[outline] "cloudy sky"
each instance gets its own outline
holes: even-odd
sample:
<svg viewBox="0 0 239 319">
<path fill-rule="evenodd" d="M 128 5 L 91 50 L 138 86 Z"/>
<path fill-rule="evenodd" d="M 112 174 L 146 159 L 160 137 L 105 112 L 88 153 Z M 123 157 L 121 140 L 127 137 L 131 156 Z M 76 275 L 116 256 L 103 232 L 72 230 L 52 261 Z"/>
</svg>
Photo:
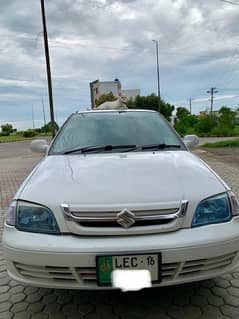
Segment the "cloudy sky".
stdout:
<svg viewBox="0 0 239 319">
<path fill-rule="evenodd" d="M 96 79 L 105 80 L 121 79 L 124 88 L 139 88 L 142 94 L 149 94 L 157 90 L 154 39 L 159 40 L 161 92 L 165 100 L 178 106 L 188 106 L 188 98 L 193 98 L 193 112 L 197 113 L 209 106 L 207 90 L 211 87 L 215 87 L 219 90 L 215 103 L 215 109 L 225 104 L 234 108 L 239 108 L 239 7 L 219 0 L 71 0 L 45 0 L 47 15 L 53 82 L 54 98 L 57 121 L 61 123 L 73 111 L 84 109 L 90 106 L 89 82 Z M 34 114 L 35 126 L 43 125 L 42 98 L 45 104 L 47 120 L 49 118 L 46 76 L 42 36 L 42 27 L 40 11 L 40 0 L 9 0 L 1 1 L 0 38 L 0 124 L 11 121 L 18 129 L 32 127 L 32 110 Z"/>
</svg>

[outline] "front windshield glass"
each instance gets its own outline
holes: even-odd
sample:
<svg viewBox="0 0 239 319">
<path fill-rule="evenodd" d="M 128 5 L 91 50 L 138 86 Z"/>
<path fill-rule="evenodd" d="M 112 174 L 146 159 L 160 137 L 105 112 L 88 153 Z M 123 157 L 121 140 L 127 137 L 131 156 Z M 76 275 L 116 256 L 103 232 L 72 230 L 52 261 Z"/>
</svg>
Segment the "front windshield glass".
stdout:
<svg viewBox="0 0 239 319">
<path fill-rule="evenodd" d="M 62 154 L 65 152 L 85 147 L 111 145 L 115 146 L 120 145 L 147 145 L 156 144 L 179 145 L 184 148 L 182 143 L 178 137 L 163 118 L 157 112 L 93 112 L 74 114 L 71 117 L 64 126 L 53 144 L 49 154 Z"/>
</svg>

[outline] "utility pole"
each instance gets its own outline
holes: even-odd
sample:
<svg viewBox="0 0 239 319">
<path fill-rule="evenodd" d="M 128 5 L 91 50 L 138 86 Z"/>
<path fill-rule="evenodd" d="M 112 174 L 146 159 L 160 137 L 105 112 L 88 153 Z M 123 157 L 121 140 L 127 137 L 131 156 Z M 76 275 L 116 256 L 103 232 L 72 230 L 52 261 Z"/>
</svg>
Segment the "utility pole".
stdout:
<svg viewBox="0 0 239 319">
<path fill-rule="evenodd" d="M 206 92 L 210 94 L 210 102 L 211 106 L 210 110 L 211 116 L 213 111 L 214 98 L 214 94 L 218 93 L 218 92 L 215 87 L 213 87 L 208 91 Z"/>
<path fill-rule="evenodd" d="M 158 92 L 158 96 L 160 102 L 161 99 L 160 84 L 159 66 L 159 45 L 157 40 L 151 40 L 155 43 L 156 47 L 156 54 L 157 70 L 157 78 Z"/>
<path fill-rule="evenodd" d="M 42 109 L 43 113 L 44 125 L 45 127 L 46 123 L 45 110 L 43 96 L 42 98 Z"/>
<path fill-rule="evenodd" d="M 49 101 L 50 111 L 51 123 L 52 137 L 56 136 L 55 135 L 55 128 L 54 109 L 53 101 L 52 84 L 51 71 L 50 62 L 50 58 L 48 40 L 47 27 L 46 22 L 45 7 L 44 0 L 39 0 L 41 1 L 42 21 L 43 27 L 44 43 L 45 53 L 46 65 L 47 73 L 48 87 Z"/>
</svg>

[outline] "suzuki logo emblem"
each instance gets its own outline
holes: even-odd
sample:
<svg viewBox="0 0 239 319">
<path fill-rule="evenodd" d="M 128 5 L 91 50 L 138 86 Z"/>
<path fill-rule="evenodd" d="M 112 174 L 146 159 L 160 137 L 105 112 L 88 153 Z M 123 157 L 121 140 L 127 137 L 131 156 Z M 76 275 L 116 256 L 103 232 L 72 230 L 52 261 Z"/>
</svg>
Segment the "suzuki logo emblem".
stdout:
<svg viewBox="0 0 239 319">
<path fill-rule="evenodd" d="M 135 222 L 135 214 L 128 210 L 129 209 L 125 209 L 118 213 L 117 218 L 118 225 L 119 223 L 122 227 L 127 228 L 131 227 Z"/>
</svg>

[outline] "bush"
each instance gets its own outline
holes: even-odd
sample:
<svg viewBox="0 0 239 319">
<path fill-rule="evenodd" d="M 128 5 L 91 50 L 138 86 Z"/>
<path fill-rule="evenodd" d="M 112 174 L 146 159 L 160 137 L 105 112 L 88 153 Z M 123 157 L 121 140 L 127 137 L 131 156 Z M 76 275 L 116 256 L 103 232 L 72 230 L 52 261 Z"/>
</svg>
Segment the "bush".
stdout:
<svg viewBox="0 0 239 319">
<path fill-rule="evenodd" d="M 9 136 L 10 134 L 10 132 L 8 131 L 2 131 L 0 134 L 0 136 Z"/>
<path fill-rule="evenodd" d="M 219 124 L 219 125 L 212 129 L 212 135 L 219 136 L 233 136 L 234 134 L 234 130 L 232 128 L 222 124 Z"/>
<path fill-rule="evenodd" d="M 234 134 L 235 136 L 239 136 L 239 126 L 236 126 L 234 129 Z"/>
<path fill-rule="evenodd" d="M 182 114 L 182 116 L 176 119 L 175 128 L 178 132 L 178 133 L 183 135 L 188 134 L 195 134 L 195 128 L 194 128 L 198 122 L 198 118 L 194 115 L 192 115 L 188 112 L 187 114 Z M 187 111 L 186 108 L 185 110 Z M 183 109 L 182 107 L 181 109 Z M 180 113 L 179 114 L 180 116 Z"/>
<path fill-rule="evenodd" d="M 204 112 L 204 114 L 197 116 L 191 115 L 187 109 L 183 107 L 178 107 L 176 115 L 175 128 L 179 134 L 183 135 L 188 134 L 196 134 L 201 137 L 208 136 L 219 136 L 217 137 L 226 136 L 239 136 L 239 126 L 236 125 L 236 112 L 232 111 L 229 107 L 222 107 L 217 113 L 213 114 L 208 113 Z"/>
<path fill-rule="evenodd" d="M 208 114 L 200 118 L 198 122 L 195 127 L 195 132 L 196 130 L 197 134 L 202 134 L 207 133 L 207 134 L 211 133 L 212 129 L 213 129 L 217 126 L 218 118 L 213 115 Z"/>
<path fill-rule="evenodd" d="M 34 130 L 28 129 L 30 130 L 24 131 L 23 136 L 24 137 L 26 137 L 27 138 L 36 136 L 36 132 Z"/>
<path fill-rule="evenodd" d="M 41 128 L 41 133 L 50 133 L 52 130 L 52 126 L 50 121 L 49 123 L 48 123 Z M 55 131 L 58 131 L 59 130 L 59 126 L 55 121 Z"/>
</svg>

